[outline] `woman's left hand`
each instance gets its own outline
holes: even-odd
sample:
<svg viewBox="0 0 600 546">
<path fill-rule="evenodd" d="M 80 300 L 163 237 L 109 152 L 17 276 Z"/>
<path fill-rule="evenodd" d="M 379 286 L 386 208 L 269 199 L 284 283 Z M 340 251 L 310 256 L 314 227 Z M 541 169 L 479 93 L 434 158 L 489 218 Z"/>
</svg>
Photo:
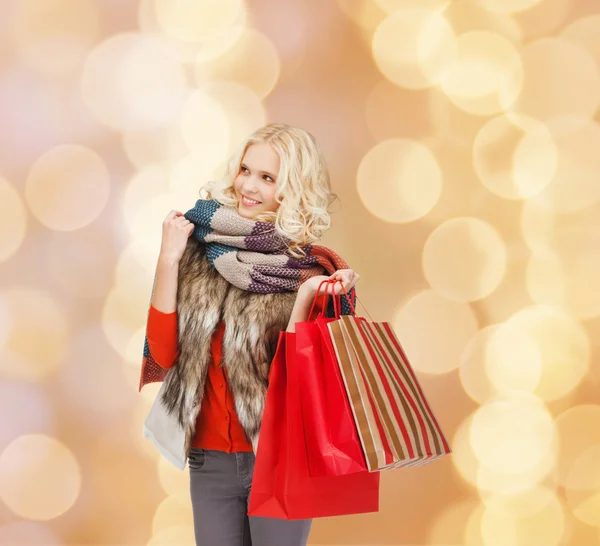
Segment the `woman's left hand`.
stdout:
<svg viewBox="0 0 600 546">
<path fill-rule="evenodd" d="M 333 295 L 339 295 L 344 293 L 344 288 L 347 293 L 355 286 L 361 276 L 351 269 L 341 269 L 334 272 L 331 276 L 321 275 L 312 277 L 306 280 L 301 286 L 299 290 L 308 298 L 313 298 L 317 295 L 317 291 L 321 283 L 326 280 L 333 284 Z M 327 287 L 327 285 L 323 284 L 318 294 L 323 294 L 327 288 L 329 294 L 332 294 L 331 286 Z M 335 281 L 341 281 L 341 283 Z"/>
</svg>

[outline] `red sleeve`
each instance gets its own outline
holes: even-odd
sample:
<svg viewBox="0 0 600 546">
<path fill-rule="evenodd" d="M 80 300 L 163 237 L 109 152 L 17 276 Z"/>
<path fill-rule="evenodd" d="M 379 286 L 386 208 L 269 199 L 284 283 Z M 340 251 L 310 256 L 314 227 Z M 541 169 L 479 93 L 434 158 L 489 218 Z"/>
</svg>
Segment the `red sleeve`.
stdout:
<svg viewBox="0 0 600 546">
<path fill-rule="evenodd" d="M 179 353 L 178 344 L 177 317 L 177 312 L 167 313 L 161 312 L 150 304 L 147 327 L 147 336 L 149 349 L 153 359 L 163 368 L 168 369 L 173 365 Z"/>
</svg>

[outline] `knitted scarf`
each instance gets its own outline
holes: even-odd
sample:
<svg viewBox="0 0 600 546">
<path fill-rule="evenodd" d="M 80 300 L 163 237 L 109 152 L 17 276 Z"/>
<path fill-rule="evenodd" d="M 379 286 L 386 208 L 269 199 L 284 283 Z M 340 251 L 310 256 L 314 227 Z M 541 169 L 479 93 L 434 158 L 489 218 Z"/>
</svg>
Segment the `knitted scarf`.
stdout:
<svg viewBox="0 0 600 546">
<path fill-rule="evenodd" d="M 184 217 L 195 225 L 192 236 L 205 245 L 208 261 L 228 282 L 243 290 L 259 293 L 277 293 L 289 291 L 297 291 L 303 282 L 316 275 L 330 275 L 339 269 L 346 269 L 349 265 L 336 253 L 327 247 L 316 245 L 307 245 L 301 248 L 307 253 L 305 258 L 295 258 L 288 253 L 290 241 L 278 232 L 274 223 L 257 221 L 243 217 L 235 208 L 223 205 L 214 200 L 199 199 L 193 208 L 185 213 Z M 343 293 L 340 297 L 342 315 L 351 315 L 351 306 Z M 143 365 L 151 358 L 146 334 L 144 342 Z M 325 315 L 329 317 L 334 317 L 333 297 L 329 299 Z M 355 288 L 347 292 L 355 307 Z M 162 381 L 165 374 L 161 368 L 154 380 Z"/>
</svg>

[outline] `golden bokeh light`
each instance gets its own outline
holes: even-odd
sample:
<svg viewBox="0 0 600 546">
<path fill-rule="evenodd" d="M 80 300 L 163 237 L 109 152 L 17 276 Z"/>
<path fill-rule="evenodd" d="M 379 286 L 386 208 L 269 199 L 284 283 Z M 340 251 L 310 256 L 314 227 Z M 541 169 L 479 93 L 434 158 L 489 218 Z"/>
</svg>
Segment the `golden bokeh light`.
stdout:
<svg viewBox="0 0 600 546">
<path fill-rule="evenodd" d="M 600 512 L 600 442 L 594 446 L 587 449 L 578 457 L 574 461 L 568 472 L 565 483 L 567 504 L 575 517 L 588 525 L 600 527 L 600 520 L 597 516 Z"/>
<path fill-rule="evenodd" d="M 0 339 L 0 376 L 27 381 L 41 381 L 55 374 L 62 365 L 70 343 L 71 329 L 64 309 L 49 292 L 23 286 L 12 286 L 0 291 L 0 306 L 4 308 L 8 318 L 8 325 Z"/>
<path fill-rule="evenodd" d="M 567 231 L 561 231 L 552 250 L 532 254 L 527 270 L 527 287 L 532 299 L 537 303 L 559 306 L 567 310 L 580 320 L 590 319 L 600 315 L 600 258 L 595 252 L 600 242 L 600 233 L 572 229 Z"/>
<path fill-rule="evenodd" d="M 247 29 L 232 47 L 219 56 L 203 53 L 199 55 L 194 69 L 197 86 L 213 81 L 229 81 L 236 82 L 250 89 L 261 99 L 267 97 L 273 90 L 278 80 L 281 71 L 279 53 L 270 39 L 256 30 Z"/>
<path fill-rule="evenodd" d="M 164 529 L 159 533 L 153 536 L 148 543 L 148 546 L 172 546 L 176 544 L 178 546 L 195 546 L 196 544 L 193 525 L 189 524 L 187 525 L 183 525 L 175 526 Z"/>
<path fill-rule="evenodd" d="M 522 501 L 529 500 L 532 504 L 526 507 L 528 511 L 535 507 L 540 509 L 532 514 L 527 513 L 524 515 L 516 511 L 509 511 L 502 501 L 499 507 L 492 506 L 485 508 L 481 518 L 481 534 L 484 546 L 504 546 L 508 544 L 516 546 L 529 546 L 533 544 L 552 546 L 558 546 L 564 544 L 563 540 L 566 528 L 566 511 L 558 496 L 552 491 L 540 487 L 532 491 L 528 492 Z"/>
<path fill-rule="evenodd" d="M 592 55 L 580 46 L 562 38 L 547 38 L 530 43 L 523 48 L 521 53 L 524 71 L 524 82 L 522 91 L 514 106 L 515 111 L 545 121 L 562 116 L 577 116 L 587 119 L 593 117 L 600 103 L 600 76 Z"/>
<path fill-rule="evenodd" d="M 556 460 L 556 450 L 548 451 L 541 461 L 533 467 L 524 469 L 520 468 L 493 468 L 482 463 L 476 455 L 471 437 L 473 422 L 475 414 L 470 414 L 458 427 L 450 443 L 453 449 L 453 456 L 452 460 L 455 468 L 461 477 L 471 486 L 477 489 L 483 500 L 490 495 L 514 495 L 529 490 L 546 479 L 553 471 Z"/>
<path fill-rule="evenodd" d="M 81 471 L 75 456 L 68 447 L 56 439 L 43 435 L 32 434 L 19 437 L 6 447 L 0 456 L 0 496 L 6 505 L 17 515 L 23 518 L 42 521 L 54 519 L 69 510 L 77 500 L 81 486 Z"/>
<path fill-rule="evenodd" d="M 212 160 L 212 164 L 217 164 L 225 158 L 230 144 L 230 138 L 229 125 L 225 111 L 217 101 L 201 90 L 196 90 L 186 101 L 182 109 L 180 120 L 182 133 L 184 141 L 190 150 L 205 157 L 207 162 Z"/>
<path fill-rule="evenodd" d="M 472 1 L 466 2 L 454 1 L 448 7 L 444 13 L 457 34 L 463 34 L 476 29 L 483 31 L 488 31 L 506 38 L 516 45 L 521 46 L 523 39 L 523 30 L 511 14 L 494 13 L 487 10 L 477 3 Z"/>
<path fill-rule="evenodd" d="M 93 222 L 103 211 L 108 201 L 110 190 L 110 175 L 102 158 L 91 149 L 78 145 L 62 145 L 49 149 L 32 165 L 27 178 L 25 193 L 27 204 L 32 214 L 47 227 L 59 231 L 69 231 L 79 229 Z"/>
<path fill-rule="evenodd" d="M 524 199 L 540 193 L 551 181 L 556 173 L 558 158 L 558 151 L 551 134 L 546 125 L 532 118 L 515 115 L 508 116 L 502 115 L 488 121 L 477 134 L 473 147 L 474 166 L 479 178 L 486 188 L 495 194 L 506 199 Z"/>
<path fill-rule="evenodd" d="M 590 355 L 590 342 L 586 330 L 570 315 L 560 308 L 550 306 L 534 305 L 521 310 L 508 319 L 508 325 L 525 334 L 536 344 L 542 359 L 542 373 L 535 394 L 545 401 L 551 401 L 564 397 L 577 387 L 588 371 Z"/>
<path fill-rule="evenodd" d="M 167 495 L 172 496 L 185 493 L 189 493 L 190 485 L 190 476 L 188 471 L 181 471 L 168 462 L 165 458 L 162 457 L 157 460 L 157 469 L 159 481 L 162 488 Z"/>
<path fill-rule="evenodd" d="M 393 327 L 402 343 L 404 349 L 413 368 L 421 372 L 432 374 L 444 374 L 459 367 L 460 356 L 469 340 L 476 334 L 478 327 L 477 319 L 469 304 L 446 299 L 432 290 L 426 290 L 415 295 L 396 312 L 393 321 Z M 435 343 L 430 342 L 435 339 Z"/>
<path fill-rule="evenodd" d="M 8 546 L 11 545 L 32 545 L 57 546 L 63 546 L 64 543 L 47 527 L 40 523 L 25 521 L 16 521 L 0 526 L 0 544 Z"/>
<path fill-rule="evenodd" d="M 98 226 L 92 226 L 84 230 L 79 230 L 66 233 L 53 233 L 49 243 L 44 247 L 42 254 L 45 272 L 64 292 L 85 300 L 97 299 L 105 296 L 111 285 L 114 267 L 114 258 L 115 254 L 109 234 L 105 229 Z M 64 266 L 68 263 L 69 267 Z"/>
<path fill-rule="evenodd" d="M 154 0 L 154 5 L 157 20 L 167 34 L 178 39 L 190 42 L 202 42 L 216 37 L 236 22 L 243 13 L 245 6 L 243 0 Z"/>
<path fill-rule="evenodd" d="M 154 516 L 152 526 L 152 531 L 154 535 L 158 535 L 170 527 L 183 526 L 188 525 L 193 519 L 193 515 L 189 492 L 187 490 L 169 496 L 164 499 L 158 507 Z"/>
<path fill-rule="evenodd" d="M 250 88 L 234 81 L 216 81 L 203 84 L 201 88 L 206 95 L 219 104 L 228 121 L 229 131 L 229 145 L 226 159 L 235 152 L 242 142 L 257 128 L 267 124 L 267 116 L 265 107 L 256 93 Z M 213 165 L 213 162 L 205 161 L 209 165 Z"/>
<path fill-rule="evenodd" d="M 524 334 L 506 324 L 500 324 L 484 328 L 470 341 L 462 355 L 459 369 L 459 373 L 464 390 L 473 400 L 479 403 L 483 403 L 496 393 L 514 390 L 518 391 L 533 392 L 539 381 L 541 374 L 541 357 L 538 349 L 534 342 Z"/>
<path fill-rule="evenodd" d="M 69 0 L 46 0 L 41 3 L 35 0 L 22 0 L 17 3 L 18 8 L 15 14 L 12 38 L 20 57 L 30 65 L 45 72 L 56 74 L 79 68 L 85 57 L 100 35 L 99 8 L 94 0 L 79 0 L 74 3 Z"/>
<path fill-rule="evenodd" d="M 533 200 L 529 199 L 523 202 L 521 211 L 520 226 L 524 242 L 532 252 L 545 254 L 552 249 L 551 243 L 554 237 L 557 219 L 555 217 L 554 213 L 542 207 Z"/>
<path fill-rule="evenodd" d="M 372 36 L 372 33 L 382 21 L 386 18 L 387 14 L 377 3 L 372 0 L 336 0 L 336 3 L 341 12 L 358 26 L 364 32 L 366 36 Z"/>
<path fill-rule="evenodd" d="M 225 161 L 215 166 L 212 161 L 208 163 L 203 154 L 192 153 L 179 160 L 173 167 L 169 180 L 170 186 L 169 197 L 169 201 L 173 206 L 177 210 L 176 203 L 180 204 L 179 210 L 184 213 L 200 198 L 199 189 L 208 182 L 222 177 Z M 166 202 L 166 196 L 164 196 L 162 201 Z"/>
<path fill-rule="evenodd" d="M 537 4 L 543 3 L 543 0 L 476 0 L 476 2 L 487 10 L 494 13 L 511 13 L 529 10 Z"/>
<path fill-rule="evenodd" d="M 585 48 L 587 52 L 591 54 L 596 63 L 598 71 L 600 72 L 600 15 L 591 15 L 577 20 L 565 27 L 560 36 L 573 42 Z"/>
<path fill-rule="evenodd" d="M 541 401 L 530 394 L 513 392 L 494 396 L 475 411 L 470 429 L 470 437 L 475 455 L 485 467 L 507 473 L 528 471 L 533 468 L 546 458 L 548 453 L 555 450 L 556 436 L 552 415 Z"/>
<path fill-rule="evenodd" d="M 416 3 L 415 0 L 375 0 L 375 3 L 383 10 L 387 13 L 390 14 L 398 10 L 412 7 L 418 5 L 431 10 L 443 11 L 453 0 L 420 0 Z"/>
<path fill-rule="evenodd" d="M 560 213 L 572 213 L 577 212 L 600 201 L 600 185 L 598 181 L 600 174 L 600 156 L 597 152 L 600 146 L 600 124 L 594 121 L 575 117 L 564 117 L 551 120 L 547 124 L 558 152 L 557 159 L 557 170 L 553 178 L 543 191 L 532 197 L 536 204 L 550 211 Z"/>
<path fill-rule="evenodd" d="M 442 173 L 434 155 L 427 147 L 416 141 L 405 139 L 392 139 L 379 143 L 364 156 L 358 169 L 357 178 L 358 192 L 363 203 L 372 214 L 385 221 L 399 223 L 410 222 L 425 215 L 436 203 L 442 191 Z M 415 179 L 420 182 L 415 185 Z"/>
<path fill-rule="evenodd" d="M 507 39 L 498 34 L 487 31 L 472 31 L 459 36 L 456 41 L 457 54 L 447 66 L 441 79 L 441 87 L 455 105 L 469 113 L 486 116 L 503 111 L 510 107 L 518 97 L 523 84 L 523 70 L 519 53 L 515 46 Z"/>
<path fill-rule="evenodd" d="M 600 444 L 600 405 L 594 404 L 581 404 L 568 408 L 556 417 L 556 424 L 559 440 L 559 455 L 557 465 L 557 473 L 555 479 L 559 485 L 575 490 L 587 489 L 587 484 L 596 487 L 598 478 L 597 473 L 597 460 L 590 464 L 589 452 L 595 453 L 597 448 Z M 591 472 L 586 477 L 581 474 L 582 469 Z"/>
<path fill-rule="evenodd" d="M 23 243 L 26 234 L 28 217 L 26 209 L 19 194 L 13 186 L 4 178 L 0 177 L 0 263 L 9 259 L 16 253 Z"/>
<path fill-rule="evenodd" d="M 457 501 L 444 507 L 443 511 L 437 514 L 435 519 L 428 530 L 428 540 L 427 544 L 435 545 L 440 544 L 465 544 L 465 539 L 466 525 L 472 513 L 476 510 L 481 507 L 481 503 L 477 500 L 470 498 L 465 499 L 457 499 Z"/>
<path fill-rule="evenodd" d="M 247 11 L 244 4 L 240 4 L 240 8 L 230 24 L 225 23 L 219 28 L 214 28 L 208 33 L 195 33 L 188 39 L 182 33 L 172 32 L 164 28 L 158 18 L 157 5 L 156 0 L 139 0 L 138 15 L 138 23 L 141 31 L 149 35 L 159 34 L 173 47 L 182 63 L 193 64 L 200 55 L 213 58 L 223 53 L 233 46 L 242 35 L 246 27 Z M 184 15 L 186 10 L 196 10 L 198 5 L 171 4 L 166 6 L 167 10 L 174 8 L 174 16 Z M 188 21 L 188 25 L 198 24 L 198 22 Z"/>
<path fill-rule="evenodd" d="M 422 89 L 432 86 L 441 79 L 445 71 L 456 55 L 456 39 L 452 28 L 442 14 L 432 9 L 416 8 L 415 6 L 393 12 L 377 28 L 373 36 L 372 46 L 373 56 L 378 68 L 384 76 L 397 85 L 413 89 Z"/>
<path fill-rule="evenodd" d="M 166 124 L 177 117 L 183 102 L 189 93 L 185 74 L 176 50 L 163 39 L 156 35 L 147 35 L 130 32 L 113 35 L 102 42 L 88 55 L 83 69 L 81 85 L 82 97 L 86 105 L 99 121 L 119 131 L 139 131 Z"/>
<path fill-rule="evenodd" d="M 169 164 L 186 155 L 190 151 L 182 136 L 180 121 L 176 119 L 162 126 L 140 131 L 127 131 L 122 134 L 122 145 L 125 152 L 132 165 L 139 170 L 155 163 L 164 163 Z"/>
<path fill-rule="evenodd" d="M 493 292 L 503 279 L 506 268 L 507 253 L 505 245 L 499 233 L 489 224 L 477 218 L 454 218 L 443 223 L 434 230 L 426 241 L 423 252 L 423 270 L 428 283 L 443 296 L 454 300 L 467 302 L 481 299 Z"/>
</svg>

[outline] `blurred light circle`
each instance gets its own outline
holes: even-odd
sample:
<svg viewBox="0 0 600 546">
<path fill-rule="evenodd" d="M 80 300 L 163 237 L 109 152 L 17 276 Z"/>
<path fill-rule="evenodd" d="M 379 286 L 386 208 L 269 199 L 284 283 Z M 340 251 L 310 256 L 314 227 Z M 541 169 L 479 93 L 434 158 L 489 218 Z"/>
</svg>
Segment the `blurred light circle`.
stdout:
<svg viewBox="0 0 600 546">
<path fill-rule="evenodd" d="M 578 490 L 584 490 L 589 487 L 598 488 L 597 461 L 596 459 L 590 467 L 589 453 L 597 453 L 597 449 L 600 444 L 600 405 L 596 404 L 583 404 L 570 407 L 558 415 L 555 420 L 559 439 L 559 457 L 557 463 L 556 482 L 563 487 Z M 585 468 L 586 474 L 581 473 Z"/>
<path fill-rule="evenodd" d="M 427 147 L 415 141 L 403 139 L 393 139 L 379 143 L 364 156 L 358 168 L 357 179 L 358 192 L 363 203 L 372 214 L 388 222 L 411 222 L 427 214 L 438 200 L 442 189 L 442 172 L 434 155 Z"/>
<path fill-rule="evenodd" d="M 152 531 L 155 536 L 170 527 L 180 526 L 184 526 L 193 520 L 193 514 L 189 491 L 183 491 L 167 497 L 161 502 L 156 511 L 152 523 Z"/>
<path fill-rule="evenodd" d="M 69 231 L 79 229 L 92 223 L 102 212 L 107 204 L 110 191 L 110 175 L 102 158 L 95 152 L 85 147 L 77 145 L 63 145 L 52 148 L 42 155 L 32 166 L 28 175 L 25 193 L 28 206 L 33 215 L 48 228 L 60 231 Z"/>
<path fill-rule="evenodd" d="M 430 290 L 419 293 L 413 297 L 394 315 L 393 326 L 414 369 L 424 373 L 441 374 L 454 370 L 458 365 L 461 353 L 468 342 L 476 333 L 478 328 L 476 316 L 470 306 L 464 303 L 449 300 Z M 433 338 L 436 342 L 432 343 Z"/>
<path fill-rule="evenodd" d="M 486 546 L 529 546 L 533 544 L 542 544 L 546 546 L 558 546 L 564 543 L 564 537 L 566 525 L 566 516 L 564 508 L 556 493 L 539 488 L 528 493 L 530 500 L 536 504 L 544 503 L 540 510 L 533 514 L 524 515 L 515 510 L 511 512 L 504 507 L 488 507 L 484 510 L 481 520 L 481 535 Z M 537 499 L 533 499 L 534 495 Z"/>
<path fill-rule="evenodd" d="M 267 36 L 254 29 L 246 29 L 233 46 L 220 55 L 212 55 L 206 50 L 200 53 L 195 64 L 195 75 L 197 84 L 200 88 L 206 83 L 217 81 L 228 81 L 235 82 L 252 90 L 262 100 L 272 92 L 279 78 L 281 70 L 279 54 L 275 46 Z"/>
<path fill-rule="evenodd" d="M 447 66 L 441 80 L 441 87 L 456 106 L 470 113 L 481 115 L 490 115 L 508 109 L 517 98 L 521 90 L 523 81 L 523 70 L 520 56 L 515 46 L 509 40 L 498 34 L 487 31 L 476 30 L 461 35 L 456 39 L 457 55 Z"/>
<path fill-rule="evenodd" d="M 6 524 L 0 527 L 0 544 L 4 545 L 33 546 L 41 545 L 46 546 L 62 546 L 63 542 L 47 527 L 41 524 L 27 521 L 19 521 Z"/>
<path fill-rule="evenodd" d="M 497 231 L 489 224 L 476 218 L 455 218 L 442 223 L 429 237 L 423 249 L 423 270 L 430 285 L 443 296 L 459 301 L 473 301 L 481 299 L 492 293 L 501 282 L 505 274 L 507 258 L 505 244 Z"/>
<path fill-rule="evenodd" d="M 43 262 L 46 274 L 50 278 L 67 293 L 82 299 L 97 299 L 105 296 L 111 286 L 114 270 L 114 242 L 111 238 L 112 234 L 98 225 L 84 229 L 67 233 L 53 233 L 48 244 L 39 252 L 43 257 Z M 67 269 L 65 263 L 70 265 Z"/>
<path fill-rule="evenodd" d="M 523 30 L 517 22 L 515 17 L 511 14 L 492 13 L 484 8 L 479 4 L 475 2 L 459 2 L 453 1 L 445 11 L 445 15 L 451 23 L 457 34 L 461 34 L 469 32 L 475 29 L 486 31 L 501 35 L 511 41 L 516 46 L 521 47 L 523 42 Z"/>
<path fill-rule="evenodd" d="M 181 129 L 184 141 L 190 150 L 213 158 L 213 161 L 222 160 L 226 156 L 230 141 L 230 131 L 226 113 L 220 104 L 203 91 L 197 90 L 186 100 L 181 113 Z"/>
<path fill-rule="evenodd" d="M 43 380 L 55 374 L 64 361 L 70 339 L 70 330 L 65 313 L 59 304 L 45 292 L 31 288 L 19 286 L 4 289 L 0 294 L 0 306 L 7 310 L 8 324 L 4 334 L 0 339 L 0 372 L 3 376 L 28 381 L 38 381 Z"/>
<path fill-rule="evenodd" d="M 510 324 L 501 324 L 498 328 L 494 329 L 487 343 L 485 354 L 485 371 L 495 389 L 499 392 L 512 392 L 516 391 L 533 392 L 539 383 L 542 373 L 542 361 L 539 349 L 530 337 Z"/>
<path fill-rule="evenodd" d="M 580 521 L 588 525 L 600 527 L 598 516 L 600 512 L 600 442 L 586 450 L 578 457 L 574 461 L 566 477 L 566 499 L 573 515 Z"/>
<path fill-rule="evenodd" d="M 0 432 L 0 452 L 11 442 L 21 435 L 31 433 L 43 433 L 51 436 L 55 431 L 56 425 L 54 410 L 49 396 L 49 392 L 42 387 L 37 385 L 16 380 L 12 381 L 4 379 L 0 382 L 0 415 L 11 415 L 11 419 L 4 419 Z M 15 408 L 19 409 L 15 413 Z"/>
<path fill-rule="evenodd" d="M 0 496 L 7 506 L 20 517 L 36 520 L 49 520 L 57 517 L 69 510 L 75 502 L 79 494 L 81 485 L 81 473 L 79 465 L 73 453 L 61 442 L 48 436 L 31 434 L 19 437 L 6 447 L 0 456 Z"/>
<path fill-rule="evenodd" d="M 246 86 L 232 81 L 216 81 L 203 84 L 201 90 L 209 97 L 218 103 L 228 122 L 229 132 L 229 145 L 227 155 L 232 155 L 246 138 L 258 128 L 264 126 L 267 122 L 266 110 L 259 97 L 253 90 Z M 211 162 L 204 160 L 209 166 L 215 166 L 214 158 Z M 199 153 L 200 149 L 195 147 L 194 152 Z"/>
<path fill-rule="evenodd" d="M 577 387 L 588 372 L 590 356 L 590 341 L 584 327 L 562 309 L 550 306 L 536 305 L 521 310 L 507 320 L 507 324 L 526 335 L 536 344 L 542 359 L 542 373 L 535 394 L 545 401 L 551 401 L 564 397 Z"/>
<path fill-rule="evenodd" d="M 156 197 L 162 196 L 169 191 L 169 177 L 171 176 L 172 168 L 171 164 L 161 163 L 155 163 L 146 166 L 137 171 L 127 183 L 120 203 L 122 216 L 126 225 L 131 226 L 134 217 L 136 213 L 144 203 Z M 154 221 L 162 227 L 162 222 L 160 216 Z M 163 221 L 169 211 L 166 211 L 162 219 Z"/>
<path fill-rule="evenodd" d="M 186 524 L 188 525 L 178 525 L 164 529 L 160 532 L 152 537 L 148 543 L 148 546 L 172 546 L 176 544 L 178 546 L 194 546 L 197 544 L 195 540 L 194 529 L 192 525 Z"/>
<path fill-rule="evenodd" d="M 599 72 L 600 72 L 600 14 L 596 14 L 584 17 L 573 22 L 564 28 L 559 36 L 568 40 L 585 48 L 591 54 L 595 61 Z"/>
<path fill-rule="evenodd" d="M 243 0 L 154 0 L 157 20 L 167 34 L 175 38 L 191 42 L 204 41 L 213 38 L 221 33 L 234 23 L 243 13 L 245 6 Z"/>
<path fill-rule="evenodd" d="M 523 238 L 528 248 L 535 253 L 545 253 L 551 249 L 551 242 L 553 239 L 556 228 L 555 214 L 542 207 L 530 199 L 524 202 L 521 213 L 520 224 Z"/>
<path fill-rule="evenodd" d="M 390 14 L 398 10 L 412 7 L 418 3 L 413 0 L 375 0 L 376 4 L 387 13 Z M 419 0 L 418 5 L 430 10 L 434 10 L 443 11 L 453 0 Z"/>
<path fill-rule="evenodd" d="M 0 263 L 9 260 L 17 251 L 21 246 L 24 240 L 27 226 L 27 212 L 21 199 L 18 193 L 8 181 L 0 177 Z"/>
<path fill-rule="evenodd" d="M 482 329 L 469 343 L 461 356 L 459 371 L 461 382 L 467 394 L 476 402 L 483 403 L 496 393 L 515 391 L 533 392 L 538 384 L 541 373 L 541 358 L 537 347 L 529 337 L 505 324 L 498 324 Z"/>
<path fill-rule="evenodd" d="M 477 490 L 480 496 L 484 501 L 490 495 L 513 495 L 525 492 L 545 480 L 553 469 L 556 461 L 556 454 L 554 450 L 547 452 L 546 456 L 538 464 L 533 467 L 520 470 L 515 468 L 506 469 L 500 468 L 494 468 L 484 465 L 476 456 L 471 438 L 471 429 L 473 422 L 474 414 L 471 414 L 460 424 L 451 442 L 453 453 L 452 461 L 457 471 L 466 482 Z"/>
<path fill-rule="evenodd" d="M 374 30 L 387 16 L 386 12 L 376 3 L 371 0 L 336 0 L 337 5 L 341 12 L 351 20 L 354 24 L 358 25 L 365 35 L 370 37 L 370 35 Z"/>
<path fill-rule="evenodd" d="M 542 3 L 544 0 L 476 0 L 477 3 L 486 9 L 494 13 L 509 13 L 525 11 L 530 9 L 536 5 Z"/>
<path fill-rule="evenodd" d="M 162 126 L 139 131 L 127 131 L 122 134 L 122 145 L 128 159 L 136 169 L 141 170 L 154 164 L 169 164 L 174 162 L 187 154 L 189 149 L 184 140 L 181 131 L 180 121 L 177 119 Z"/>
<path fill-rule="evenodd" d="M 563 38 L 547 38 L 530 43 L 524 47 L 521 53 L 525 77 L 522 91 L 514 107 L 514 111 L 545 121 L 556 117 L 572 115 L 587 119 L 593 117 L 600 103 L 600 76 L 593 58 L 585 49 Z"/>
<path fill-rule="evenodd" d="M 532 299 L 537 303 L 560 306 L 582 320 L 590 319 L 600 315 L 600 257 L 597 251 L 600 244 L 600 232 L 576 229 L 560 230 L 554 240 L 553 250 L 542 252 L 532 253 L 527 269 L 527 287 Z"/>
<path fill-rule="evenodd" d="M 506 472 L 521 472 L 531 469 L 541 462 L 555 448 L 556 436 L 552 416 L 544 404 L 533 396 L 525 393 L 512 392 L 507 395 L 500 395 L 491 399 L 475 411 L 470 431 L 470 438 L 476 456 L 484 466 Z"/>
<path fill-rule="evenodd" d="M 473 150 L 474 165 L 479 178 L 486 188 L 495 194 L 506 199 L 524 199 L 540 193 L 551 181 L 557 171 L 558 151 L 551 134 L 546 126 L 534 119 L 523 116 L 507 116 L 501 115 L 487 122 L 479 131 L 475 139 Z"/>
<path fill-rule="evenodd" d="M 243 3 L 233 24 L 222 26 L 220 30 L 214 29 L 207 35 L 198 33 L 193 35 L 189 41 L 179 33 L 169 33 L 157 19 L 157 6 L 155 0 L 139 0 L 138 19 L 139 28 L 146 34 L 159 34 L 169 43 L 177 53 L 181 62 L 190 64 L 194 62 L 199 54 L 216 55 L 221 54 L 234 45 L 245 29 L 247 14 Z M 180 5 L 179 9 L 185 10 L 185 6 Z M 187 7 L 195 9 L 191 4 Z M 193 20 L 190 24 L 198 24 Z"/>
<path fill-rule="evenodd" d="M 439 81 L 456 54 L 456 45 L 453 29 L 443 15 L 432 9 L 411 7 L 395 11 L 379 24 L 373 36 L 372 45 L 373 55 L 378 68 L 384 76 L 397 85 L 414 89 L 420 89 L 430 87 Z"/>
<path fill-rule="evenodd" d="M 441 510 L 437 512 L 435 519 L 428 527 L 428 543 L 433 544 L 469 544 L 464 542 L 465 536 L 465 526 L 470 516 L 480 504 L 477 498 L 473 496 L 474 498 L 465 497 L 458 499 L 451 503 L 446 503 Z"/>
<path fill-rule="evenodd" d="M 12 36 L 20 57 L 32 66 L 49 73 L 61 73 L 78 68 L 89 50 L 99 36 L 99 12 L 97 3 L 91 0 L 79 0 L 75 2 L 68 0 L 46 0 L 42 2 L 34 0 L 19 0 L 15 16 Z"/>
<path fill-rule="evenodd" d="M 190 477 L 188 472 L 181 472 L 164 458 L 162 456 L 157 459 L 157 469 L 159 481 L 162 488 L 166 494 L 171 496 L 178 495 L 189 495 L 190 481 Z"/>
<path fill-rule="evenodd" d="M 497 512 L 515 516 L 520 519 L 530 517 L 541 513 L 551 504 L 556 500 L 556 488 L 552 488 L 546 485 L 539 484 L 527 490 L 511 493 L 504 493 L 488 495 L 483 496 L 483 501 L 487 508 L 492 512 Z"/>
<path fill-rule="evenodd" d="M 550 182 L 543 190 L 532 198 L 535 204 L 552 212 L 561 213 L 574 213 L 600 202 L 600 185 L 598 181 L 600 174 L 600 155 L 598 151 L 600 144 L 600 124 L 594 121 L 573 117 L 563 117 L 550 120 L 547 124 L 558 152 L 557 170 Z"/>
<path fill-rule="evenodd" d="M 178 196 L 187 195 L 185 202 L 191 205 L 199 198 L 199 191 L 207 182 L 221 178 L 220 173 L 224 161 L 218 164 L 213 163 L 216 157 L 207 162 L 205 154 L 199 153 L 191 153 L 177 162 L 173 167 L 169 181 L 170 185 L 170 195 L 178 194 Z"/>
<path fill-rule="evenodd" d="M 131 131 L 142 130 L 166 124 L 177 116 L 183 102 L 188 94 L 185 74 L 176 51 L 164 40 L 155 35 L 147 35 L 132 33 L 123 33 L 113 35 L 97 46 L 87 58 L 82 75 L 82 96 L 86 105 L 99 121 L 119 131 Z"/>
</svg>

